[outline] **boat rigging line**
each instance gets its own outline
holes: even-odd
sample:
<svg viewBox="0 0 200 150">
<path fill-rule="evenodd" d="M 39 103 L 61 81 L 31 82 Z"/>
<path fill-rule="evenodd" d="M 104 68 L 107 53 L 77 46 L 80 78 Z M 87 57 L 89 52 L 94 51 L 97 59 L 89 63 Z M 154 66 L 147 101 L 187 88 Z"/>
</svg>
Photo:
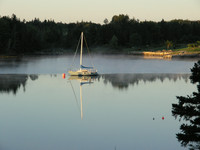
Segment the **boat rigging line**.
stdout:
<svg viewBox="0 0 200 150">
<path fill-rule="evenodd" d="M 81 37 L 80 35 L 79 41 L 77 45 L 77 47 L 73 58 L 72 65 L 71 64 L 70 68 L 71 70 L 74 64 L 75 58 L 79 47 L 81 39 Z"/>
</svg>

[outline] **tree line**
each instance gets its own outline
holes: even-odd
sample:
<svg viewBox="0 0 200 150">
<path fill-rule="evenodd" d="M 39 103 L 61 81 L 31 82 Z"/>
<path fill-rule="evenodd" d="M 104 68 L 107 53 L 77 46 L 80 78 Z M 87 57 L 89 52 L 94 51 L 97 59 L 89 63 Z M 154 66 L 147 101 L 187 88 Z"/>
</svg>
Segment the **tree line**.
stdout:
<svg viewBox="0 0 200 150">
<path fill-rule="evenodd" d="M 47 49 L 54 49 L 59 48 L 66 49 L 74 49 L 76 46 L 81 32 L 83 31 L 87 39 L 87 42 L 90 47 L 107 46 L 112 48 L 129 47 L 135 47 L 154 46 L 163 45 L 167 42 L 172 42 L 176 44 L 189 43 L 193 43 L 200 40 L 200 21 L 180 20 L 173 20 L 169 21 L 161 20 L 160 22 L 146 21 L 139 21 L 134 18 L 130 19 L 128 15 L 117 15 L 113 16 L 110 22 L 106 19 L 104 20 L 104 24 L 98 24 L 90 22 L 65 23 L 59 22 L 57 23 L 53 20 L 47 20 L 41 21 L 36 18 L 31 21 L 21 20 L 14 14 L 10 17 L 6 16 L 0 17 L 0 54 L 17 54 L 32 53 Z"/>
</svg>

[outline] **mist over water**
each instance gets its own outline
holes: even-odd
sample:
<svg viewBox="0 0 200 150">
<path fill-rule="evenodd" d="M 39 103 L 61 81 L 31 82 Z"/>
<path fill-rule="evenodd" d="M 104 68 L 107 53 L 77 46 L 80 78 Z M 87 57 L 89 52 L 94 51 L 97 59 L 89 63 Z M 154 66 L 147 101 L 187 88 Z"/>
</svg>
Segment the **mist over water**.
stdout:
<svg viewBox="0 0 200 150">
<path fill-rule="evenodd" d="M 97 69 L 99 74 L 125 73 L 190 73 L 190 69 L 194 64 L 198 60 L 192 59 L 174 59 L 170 60 L 152 59 L 145 59 L 139 56 L 111 55 L 94 55 L 91 60 L 89 56 L 83 56 L 83 64 L 90 67 L 92 62 Z M 12 58 L 0 59 L 0 74 L 48 74 L 67 73 L 67 70 L 71 68 L 72 64 L 74 68 L 79 68 L 79 59 L 80 58 L 76 57 L 73 65 L 73 55 L 66 55 L 64 56 L 27 56 L 19 58 Z"/>
</svg>

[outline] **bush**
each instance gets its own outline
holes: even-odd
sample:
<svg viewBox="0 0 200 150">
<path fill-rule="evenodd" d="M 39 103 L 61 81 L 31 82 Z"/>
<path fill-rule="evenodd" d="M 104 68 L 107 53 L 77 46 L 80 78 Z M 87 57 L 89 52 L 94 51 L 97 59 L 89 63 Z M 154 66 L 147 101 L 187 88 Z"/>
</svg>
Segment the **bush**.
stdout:
<svg viewBox="0 0 200 150">
<path fill-rule="evenodd" d="M 192 48 L 199 47 L 200 45 L 200 41 L 195 42 L 197 43 L 193 43 L 186 45 L 190 48 Z"/>
<path fill-rule="evenodd" d="M 200 46 L 200 41 L 198 41 L 196 42 L 197 46 Z"/>
<path fill-rule="evenodd" d="M 186 45 L 189 47 L 187 48 L 193 48 L 197 47 L 197 44 L 195 43 L 190 44 Z"/>
</svg>

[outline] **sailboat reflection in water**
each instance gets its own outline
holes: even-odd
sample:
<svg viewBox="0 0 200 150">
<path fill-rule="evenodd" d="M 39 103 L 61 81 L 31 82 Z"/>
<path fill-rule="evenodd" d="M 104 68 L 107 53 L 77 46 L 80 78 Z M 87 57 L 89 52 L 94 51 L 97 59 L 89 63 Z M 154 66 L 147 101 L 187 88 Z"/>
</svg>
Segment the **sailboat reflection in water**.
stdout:
<svg viewBox="0 0 200 150">
<path fill-rule="evenodd" d="M 86 84 L 92 84 L 93 82 L 97 77 L 95 76 L 70 76 L 68 80 L 69 80 L 74 94 L 75 98 L 77 102 L 78 105 L 78 102 L 75 91 L 71 83 L 71 80 L 76 80 L 80 82 L 80 106 L 81 120 L 83 119 L 83 106 L 82 91 L 82 86 Z"/>
</svg>

